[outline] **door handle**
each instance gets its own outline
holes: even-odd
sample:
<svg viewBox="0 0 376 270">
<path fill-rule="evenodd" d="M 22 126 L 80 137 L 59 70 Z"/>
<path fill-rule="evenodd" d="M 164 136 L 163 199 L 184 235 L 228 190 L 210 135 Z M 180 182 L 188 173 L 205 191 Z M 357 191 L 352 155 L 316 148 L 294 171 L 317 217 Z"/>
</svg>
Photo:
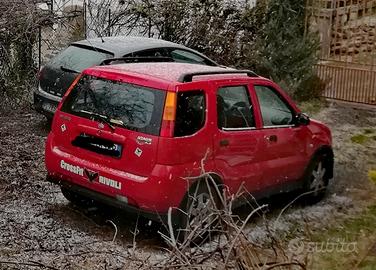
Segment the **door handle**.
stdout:
<svg viewBox="0 0 376 270">
<path fill-rule="evenodd" d="M 222 140 L 221 139 L 219 143 L 221 147 L 225 147 L 229 145 L 229 140 L 225 139 Z"/>
<path fill-rule="evenodd" d="M 269 135 L 271 136 L 266 136 L 266 140 L 272 143 L 276 143 L 278 140 L 278 139 L 277 135 Z"/>
</svg>

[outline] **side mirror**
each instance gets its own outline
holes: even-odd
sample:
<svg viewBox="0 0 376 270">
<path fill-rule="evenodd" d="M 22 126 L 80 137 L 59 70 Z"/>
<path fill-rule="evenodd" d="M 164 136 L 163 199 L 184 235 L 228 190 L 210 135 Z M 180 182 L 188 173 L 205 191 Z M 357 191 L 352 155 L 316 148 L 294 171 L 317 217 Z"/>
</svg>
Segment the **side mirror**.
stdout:
<svg viewBox="0 0 376 270">
<path fill-rule="evenodd" d="M 302 125 L 306 126 L 310 124 L 310 119 L 308 115 L 304 113 L 301 113 L 296 116 L 296 120 L 295 122 L 297 126 Z"/>
</svg>

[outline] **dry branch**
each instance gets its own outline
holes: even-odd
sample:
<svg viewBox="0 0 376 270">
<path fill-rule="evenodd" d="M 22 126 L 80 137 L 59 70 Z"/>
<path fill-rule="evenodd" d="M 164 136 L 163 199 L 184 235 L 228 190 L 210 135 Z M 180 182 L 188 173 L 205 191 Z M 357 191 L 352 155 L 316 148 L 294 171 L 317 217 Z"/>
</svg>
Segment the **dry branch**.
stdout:
<svg viewBox="0 0 376 270">
<path fill-rule="evenodd" d="M 284 246 L 274 233 L 275 228 L 272 226 L 273 230 L 270 229 L 269 222 L 263 214 L 268 205 L 258 205 L 257 202 L 242 185 L 235 195 L 229 196 L 226 187 L 222 192 L 211 175 L 203 170 L 208 152 L 201 162 L 201 175 L 194 177 L 184 178 L 189 184 L 198 179 L 205 182 L 209 187 L 215 187 L 213 195 L 209 188 L 210 200 L 214 201 L 214 196 L 219 196 L 220 205 L 219 207 L 215 204 L 210 204 L 209 212 L 203 221 L 215 220 L 215 224 L 220 224 L 220 227 L 205 227 L 199 226 L 186 228 L 186 236 L 183 241 L 177 241 L 172 227 L 172 208 L 168 214 L 168 235 L 161 234 L 162 238 L 166 241 L 170 248 L 169 257 L 164 261 L 153 266 L 164 269 L 200 269 L 206 266 L 214 267 L 222 269 L 234 268 L 239 269 L 255 269 L 259 270 L 274 269 L 297 269 L 306 269 L 306 260 L 300 261 L 293 260 L 287 256 Z M 267 247 L 253 243 L 247 236 L 245 229 L 249 221 L 254 217 L 256 213 L 262 217 L 267 229 L 267 237 L 271 239 L 269 246 Z M 242 220 L 238 217 L 233 215 L 232 208 L 234 201 L 245 196 L 251 199 L 247 202 L 252 209 L 246 218 Z M 213 238 L 208 238 L 197 245 L 195 241 L 197 235 L 203 235 L 208 232 L 215 232 L 218 234 Z M 300 197 L 306 195 L 304 194 L 294 200 L 283 209 L 277 219 L 278 220 L 285 210 Z M 177 210 L 184 214 L 184 210 L 178 209 Z M 189 219 L 191 212 L 186 213 Z"/>
</svg>

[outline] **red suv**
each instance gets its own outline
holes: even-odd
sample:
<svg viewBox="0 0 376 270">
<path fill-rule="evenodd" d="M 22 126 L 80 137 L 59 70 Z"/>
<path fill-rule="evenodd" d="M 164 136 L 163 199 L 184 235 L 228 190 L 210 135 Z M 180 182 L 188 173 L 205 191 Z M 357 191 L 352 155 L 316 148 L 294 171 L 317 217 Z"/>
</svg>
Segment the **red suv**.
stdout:
<svg viewBox="0 0 376 270">
<path fill-rule="evenodd" d="M 329 181 L 333 176 L 333 158 L 331 132 L 324 124 L 310 119 L 300 111 L 287 95 L 274 83 L 251 72 L 192 64 L 174 63 L 131 63 L 88 68 L 77 78 L 66 93 L 55 114 L 51 131 L 46 142 L 45 159 L 49 180 L 60 185 L 66 198 L 74 202 L 79 198 L 88 198 L 126 209 L 140 212 L 150 218 L 163 220 L 171 208 L 177 225 L 181 226 L 178 208 L 201 207 L 188 196 L 192 190 L 198 190 L 200 203 L 206 201 L 211 188 L 224 189 L 230 194 L 235 194 L 242 185 L 256 198 L 264 197 L 276 193 L 298 189 L 308 192 L 312 197 L 321 198 Z M 203 172 L 213 178 L 218 188 L 212 184 L 209 188 L 199 186 Z"/>
</svg>

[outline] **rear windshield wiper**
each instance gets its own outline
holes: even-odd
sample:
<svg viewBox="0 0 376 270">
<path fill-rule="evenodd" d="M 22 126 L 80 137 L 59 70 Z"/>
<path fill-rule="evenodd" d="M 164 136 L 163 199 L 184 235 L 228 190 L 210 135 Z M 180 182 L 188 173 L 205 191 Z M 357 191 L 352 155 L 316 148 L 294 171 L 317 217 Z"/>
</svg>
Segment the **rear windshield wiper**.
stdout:
<svg viewBox="0 0 376 270">
<path fill-rule="evenodd" d="M 79 74 L 80 72 L 69 68 L 63 67 L 65 66 L 60 66 L 60 69 L 63 71 L 71 73 L 75 73 Z"/>
<path fill-rule="evenodd" d="M 87 111 L 83 110 L 79 110 L 80 113 L 83 113 L 88 115 L 92 117 L 93 121 L 94 119 L 102 122 L 108 125 L 112 131 L 116 129 L 115 128 L 112 124 L 112 122 L 113 120 L 108 117 L 108 116 L 97 113 Z"/>
</svg>

